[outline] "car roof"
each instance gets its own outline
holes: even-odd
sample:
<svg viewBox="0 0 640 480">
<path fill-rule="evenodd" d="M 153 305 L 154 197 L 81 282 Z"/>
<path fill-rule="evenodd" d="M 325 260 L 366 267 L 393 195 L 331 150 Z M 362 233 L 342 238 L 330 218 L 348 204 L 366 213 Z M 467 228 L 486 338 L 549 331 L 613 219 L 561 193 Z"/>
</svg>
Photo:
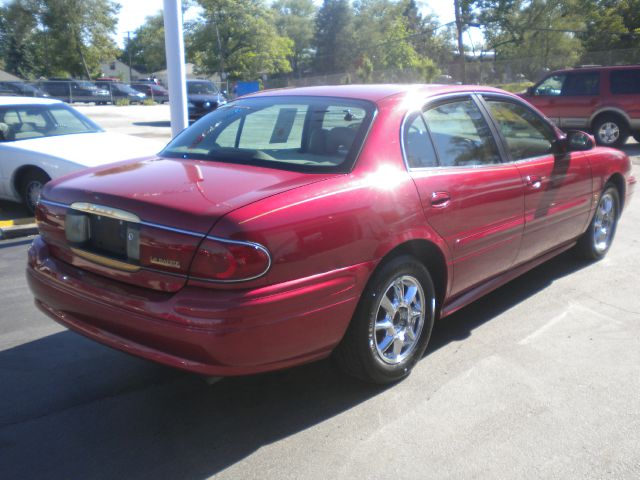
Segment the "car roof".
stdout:
<svg viewBox="0 0 640 480">
<path fill-rule="evenodd" d="M 290 88 L 267 90 L 246 96 L 284 96 L 288 95 L 303 96 L 318 96 L 337 97 L 366 100 L 378 102 L 388 97 L 398 96 L 419 95 L 425 97 L 450 93 L 467 92 L 485 92 L 508 93 L 495 88 L 473 85 L 414 84 L 413 84 L 369 84 L 365 85 L 343 85 Z"/>
<path fill-rule="evenodd" d="M 48 105 L 59 104 L 64 103 L 59 100 L 36 97 L 10 96 L 8 97 L 0 96 L 0 106 L 28 105 Z"/>
<path fill-rule="evenodd" d="M 546 76 L 563 73 L 588 72 L 600 71 L 623 70 L 636 70 L 640 69 L 640 65 L 636 64 L 637 65 L 623 65 L 607 66 L 589 65 L 581 66 L 573 68 L 567 68 L 563 69 L 555 70 L 551 72 Z"/>
</svg>

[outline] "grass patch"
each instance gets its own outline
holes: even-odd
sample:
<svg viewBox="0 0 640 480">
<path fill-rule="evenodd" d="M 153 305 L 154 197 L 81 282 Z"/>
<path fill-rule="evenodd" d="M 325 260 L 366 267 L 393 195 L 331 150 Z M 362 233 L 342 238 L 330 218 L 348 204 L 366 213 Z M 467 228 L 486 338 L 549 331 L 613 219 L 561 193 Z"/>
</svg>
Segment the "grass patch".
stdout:
<svg viewBox="0 0 640 480">
<path fill-rule="evenodd" d="M 148 106 L 152 106 L 156 104 L 156 102 L 151 98 L 146 98 L 142 103 L 142 105 Z"/>
<path fill-rule="evenodd" d="M 518 83 L 510 83 L 493 85 L 494 87 L 502 89 L 512 93 L 522 93 L 526 91 L 526 89 L 534 85 L 532 82 L 520 82 Z"/>
<path fill-rule="evenodd" d="M 125 98 L 116 99 L 116 100 L 114 104 L 117 106 L 129 106 L 130 104 L 130 103 L 129 99 Z"/>
</svg>

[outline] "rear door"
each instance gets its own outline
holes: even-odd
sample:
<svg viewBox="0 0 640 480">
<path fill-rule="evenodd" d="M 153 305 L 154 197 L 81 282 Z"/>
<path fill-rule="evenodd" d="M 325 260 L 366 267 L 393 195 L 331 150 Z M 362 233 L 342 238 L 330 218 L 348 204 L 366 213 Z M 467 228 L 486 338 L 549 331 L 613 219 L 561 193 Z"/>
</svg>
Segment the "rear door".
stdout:
<svg viewBox="0 0 640 480">
<path fill-rule="evenodd" d="M 576 152 L 554 155 L 555 129 L 532 109 L 522 102 L 509 97 L 490 94 L 482 97 L 500 133 L 511 162 L 519 170 L 525 190 L 525 229 L 517 263 L 523 263 L 577 237 L 586 227 L 590 214 L 592 195 L 592 180 L 590 163 L 584 153 Z"/>
<path fill-rule="evenodd" d="M 468 289 L 488 278 L 506 271 L 513 265 L 517 255 L 523 228 L 523 185 L 518 169 L 514 165 L 503 163 L 492 131 L 474 98 L 470 95 L 452 97 L 442 102 L 428 105 L 422 112 L 415 112 L 406 119 L 403 134 L 403 143 L 408 168 L 418 190 L 427 220 L 448 245 L 453 263 L 454 278 L 451 294 L 456 294 Z"/>
</svg>

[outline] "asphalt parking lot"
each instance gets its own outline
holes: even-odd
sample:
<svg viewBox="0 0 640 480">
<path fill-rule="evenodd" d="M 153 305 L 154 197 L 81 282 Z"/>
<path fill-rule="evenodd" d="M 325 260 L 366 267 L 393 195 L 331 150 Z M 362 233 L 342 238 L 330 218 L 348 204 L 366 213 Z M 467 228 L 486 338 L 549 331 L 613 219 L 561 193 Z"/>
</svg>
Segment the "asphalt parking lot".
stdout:
<svg viewBox="0 0 640 480">
<path fill-rule="evenodd" d="M 408 379 L 388 389 L 364 385 L 338 374 L 329 360 L 277 373 L 226 379 L 210 386 L 196 376 L 173 370 L 100 346 L 55 324 L 34 307 L 23 275 L 29 238 L 0 241 L 0 470 L 0 478 L 95 479 L 221 478 L 236 479 L 417 478 L 564 479 L 640 479 L 640 298 L 637 291 L 640 266 L 640 201 L 636 197 L 624 213 L 612 248 L 605 260 L 592 264 L 577 262 L 568 252 L 544 264 L 436 325 L 428 352 Z M 640 155 L 640 147 L 628 144 L 629 154 Z M 640 177 L 637 155 L 634 174 Z"/>
</svg>

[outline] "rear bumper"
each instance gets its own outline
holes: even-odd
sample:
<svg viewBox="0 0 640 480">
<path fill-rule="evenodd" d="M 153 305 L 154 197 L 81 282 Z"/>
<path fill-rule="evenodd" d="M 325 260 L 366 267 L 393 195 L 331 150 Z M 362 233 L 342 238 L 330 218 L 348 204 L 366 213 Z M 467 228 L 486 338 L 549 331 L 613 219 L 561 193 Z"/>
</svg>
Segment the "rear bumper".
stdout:
<svg viewBox="0 0 640 480">
<path fill-rule="evenodd" d="M 73 267 L 50 256 L 46 245 L 38 236 L 29 252 L 27 278 L 37 306 L 53 319 L 72 330 L 108 346 L 173 367 L 208 375 L 231 376 L 280 369 L 326 357 L 340 340 L 352 316 L 361 292 L 372 269 L 373 264 L 362 264 L 294 281 L 253 290 L 213 290 L 188 286 L 174 294 L 133 287 Z"/>
</svg>

